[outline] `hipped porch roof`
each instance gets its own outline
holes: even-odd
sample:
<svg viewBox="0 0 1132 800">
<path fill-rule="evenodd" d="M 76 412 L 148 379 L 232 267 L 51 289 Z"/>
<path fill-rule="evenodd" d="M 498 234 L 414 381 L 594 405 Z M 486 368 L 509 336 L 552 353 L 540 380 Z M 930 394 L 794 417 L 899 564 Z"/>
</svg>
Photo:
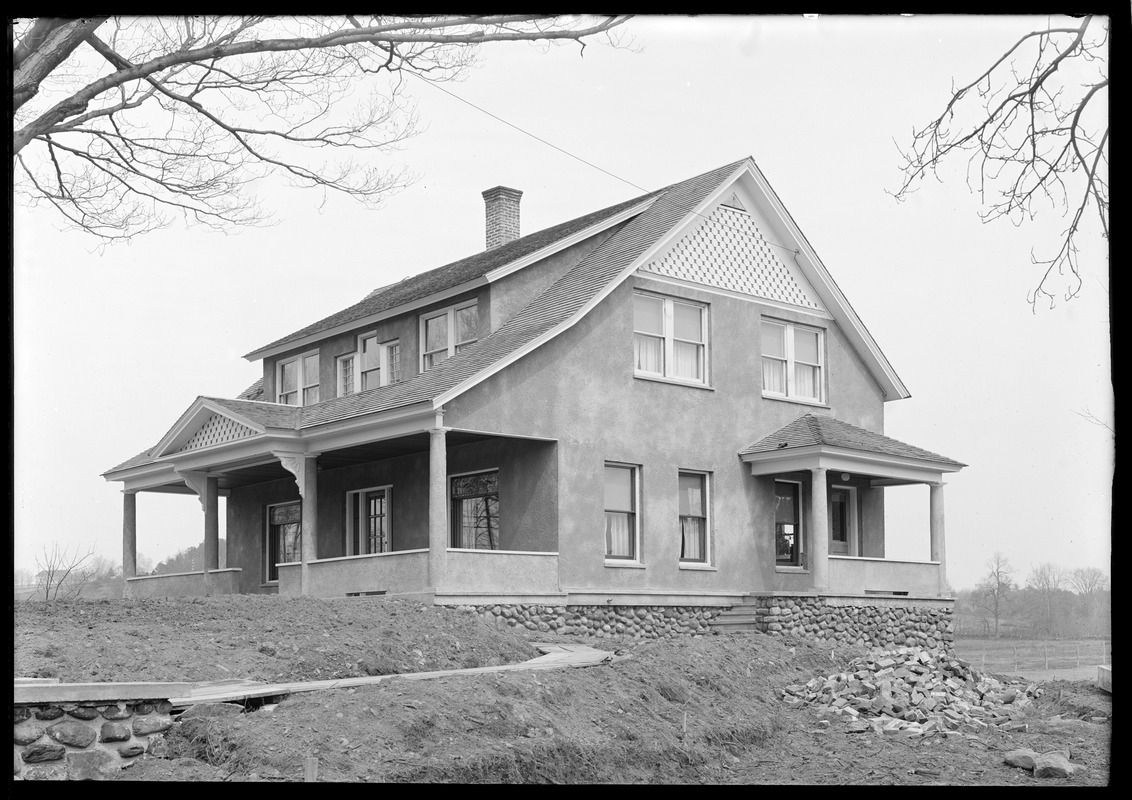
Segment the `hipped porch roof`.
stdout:
<svg viewBox="0 0 1132 800">
<path fill-rule="evenodd" d="M 739 457 L 752 465 L 752 473 L 765 475 L 818 467 L 843 470 L 886 478 L 894 482 L 927 482 L 941 479 L 942 473 L 955 472 L 968 465 L 953 459 L 842 421 L 831 416 L 808 413 L 740 451 Z"/>
</svg>

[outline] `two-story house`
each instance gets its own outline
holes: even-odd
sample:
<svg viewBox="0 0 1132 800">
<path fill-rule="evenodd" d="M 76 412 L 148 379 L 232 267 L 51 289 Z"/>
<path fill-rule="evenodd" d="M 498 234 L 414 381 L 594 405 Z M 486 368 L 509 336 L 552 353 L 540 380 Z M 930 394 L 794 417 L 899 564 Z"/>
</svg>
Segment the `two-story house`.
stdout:
<svg viewBox="0 0 1132 800">
<path fill-rule="evenodd" d="M 440 604 L 733 606 L 752 596 L 904 597 L 939 600 L 946 595 L 942 477 L 965 465 L 883 435 L 883 405 L 909 393 L 752 159 L 747 159 L 530 235 L 519 236 L 519 192 L 502 186 L 486 192 L 487 250 L 371 292 L 351 307 L 254 350 L 245 357 L 263 363 L 263 378 L 235 399 L 198 397 L 154 447 L 104 473 L 124 486 L 124 564 L 135 575 L 137 496 L 152 491 L 195 492 L 203 505 L 208 570 L 190 575 L 130 578 L 133 596 L 272 591 L 284 595 L 413 594 Z M 884 529 L 884 488 L 907 483 L 929 484 L 930 561 L 886 560 L 886 537 L 906 535 Z M 227 496 L 227 564 L 217 563 L 218 502 Z"/>
</svg>

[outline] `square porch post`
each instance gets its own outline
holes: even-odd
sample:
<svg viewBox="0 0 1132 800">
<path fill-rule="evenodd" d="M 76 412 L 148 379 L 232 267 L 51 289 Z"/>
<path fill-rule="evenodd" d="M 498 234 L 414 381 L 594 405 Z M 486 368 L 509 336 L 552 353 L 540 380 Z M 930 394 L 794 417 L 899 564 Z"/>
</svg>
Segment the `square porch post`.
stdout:
<svg viewBox="0 0 1132 800">
<path fill-rule="evenodd" d="M 947 587 L 946 572 L 945 532 L 944 515 L 944 497 L 943 492 L 944 482 L 929 483 L 930 533 L 930 548 L 931 560 L 939 562 L 938 576 L 940 597 L 944 595 Z"/>
<path fill-rule="evenodd" d="M 828 573 L 829 531 L 827 501 L 827 468 L 815 467 L 810 470 L 812 475 L 811 488 L 811 511 L 810 515 L 811 525 L 811 559 L 810 568 L 814 590 L 822 591 L 828 588 Z"/>
<path fill-rule="evenodd" d="M 279 459 L 281 465 L 294 476 L 301 500 L 300 579 L 300 594 L 305 596 L 310 593 L 309 570 L 309 563 L 317 558 L 317 516 L 318 506 L 317 483 L 317 458 L 320 453 L 314 452 L 308 453 L 281 451 L 273 451 L 273 455 Z"/>
<path fill-rule="evenodd" d="M 430 440 L 429 469 L 429 535 L 428 586 L 436 590 L 446 581 L 448 533 L 448 507 L 446 445 L 446 428 L 438 427 L 429 430 Z"/>
<path fill-rule="evenodd" d="M 204 495 L 202 499 L 204 507 L 204 568 L 205 596 L 213 594 L 212 578 L 210 571 L 218 569 L 218 534 L 219 530 L 218 511 L 218 478 L 214 476 L 206 476 L 204 484 Z"/>
<path fill-rule="evenodd" d="M 129 578 L 136 577 L 137 562 L 136 557 L 137 552 L 136 535 L 136 492 L 123 492 L 123 541 L 122 572 L 124 580 Z"/>
</svg>

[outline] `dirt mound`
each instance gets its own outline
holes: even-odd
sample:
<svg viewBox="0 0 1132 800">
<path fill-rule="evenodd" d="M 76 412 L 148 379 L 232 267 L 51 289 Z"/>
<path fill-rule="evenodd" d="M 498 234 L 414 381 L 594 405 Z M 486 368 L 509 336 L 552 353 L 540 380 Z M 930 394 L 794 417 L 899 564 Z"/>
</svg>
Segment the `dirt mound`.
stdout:
<svg viewBox="0 0 1132 800">
<path fill-rule="evenodd" d="M 167 737 L 168 758 L 140 758 L 120 774 L 126 780 L 303 781 L 306 764 L 317 764 L 318 780 L 361 781 L 751 783 L 1034 784 L 1033 774 L 1003 765 L 1003 754 L 1021 746 L 1040 752 L 1064 748 L 1087 769 L 1048 785 L 1096 785 L 1108 782 L 1109 725 L 1098 721 L 1110 699 L 1082 683 L 1043 693 L 1028 731 L 907 737 L 847 733 L 845 725 L 804 705 L 793 707 L 781 701 L 783 688 L 842 671 L 863 650 L 819 648 L 804 641 L 754 634 L 708 635 L 647 642 L 579 639 L 493 626 L 471 613 L 381 598 L 317 600 L 241 596 L 200 600 L 23 604 L 16 609 L 16 674 L 57 676 L 63 680 L 211 680 L 244 677 L 270 681 L 319 679 L 521 662 L 537 655 L 531 641 L 579 642 L 613 651 L 618 657 L 600 666 L 564 670 L 496 672 L 422 680 L 390 679 L 371 686 L 293 694 L 254 712 L 181 721 Z M 1082 708 L 1091 710 L 1085 719 L 1064 719 Z"/>
</svg>

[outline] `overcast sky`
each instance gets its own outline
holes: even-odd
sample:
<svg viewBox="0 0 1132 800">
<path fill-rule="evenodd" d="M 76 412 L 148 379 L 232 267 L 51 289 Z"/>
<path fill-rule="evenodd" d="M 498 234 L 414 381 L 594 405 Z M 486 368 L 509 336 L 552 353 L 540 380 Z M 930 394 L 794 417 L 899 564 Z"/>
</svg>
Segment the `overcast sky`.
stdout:
<svg viewBox="0 0 1132 800">
<path fill-rule="evenodd" d="M 46 210 L 15 212 L 15 564 L 29 568 L 45 542 L 96 549 L 116 562 L 121 558 L 121 485 L 105 482 L 100 473 L 155 444 L 198 395 L 233 397 L 259 377 L 260 367 L 242 355 L 357 301 L 372 289 L 483 249 L 483 190 L 501 184 L 522 190 L 522 232 L 537 230 L 752 155 L 913 395 L 885 405 L 885 434 L 969 464 L 945 487 L 948 575 L 955 589 L 973 586 L 995 550 L 1007 555 L 1021 580 L 1038 563 L 1109 568 L 1113 437 L 1081 416 L 1087 412 L 1112 424 L 1107 257 L 1094 225 L 1082 243 L 1083 289 L 1078 299 L 1033 311 L 1026 298 L 1038 278 L 1029 254 L 1053 248 L 1067 221 L 1052 211 L 1027 225 L 981 224 L 960 162 L 901 204 L 889 196 L 900 184 L 898 148 L 945 104 L 952 81 L 974 77 L 1041 17 L 783 17 L 639 18 L 626 26 L 638 49 L 502 46 L 483 49 L 479 66 L 447 90 L 599 168 L 580 162 L 419 81 L 409 85 L 427 129 L 386 158 L 409 166 L 420 179 L 374 212 L 345 199 L 264 182 L 265 202 L 278 224 L 227 235 L 178 226 L 100 251 L 90 236 L 64 231 Z M 142 494 L 138 501 L 138 550 L 155 563 L 203 539 L 203 513 L 195 497 Z M 888 557 L 927 559 L 928 487 L 889 489 Z"/>
</svg>

